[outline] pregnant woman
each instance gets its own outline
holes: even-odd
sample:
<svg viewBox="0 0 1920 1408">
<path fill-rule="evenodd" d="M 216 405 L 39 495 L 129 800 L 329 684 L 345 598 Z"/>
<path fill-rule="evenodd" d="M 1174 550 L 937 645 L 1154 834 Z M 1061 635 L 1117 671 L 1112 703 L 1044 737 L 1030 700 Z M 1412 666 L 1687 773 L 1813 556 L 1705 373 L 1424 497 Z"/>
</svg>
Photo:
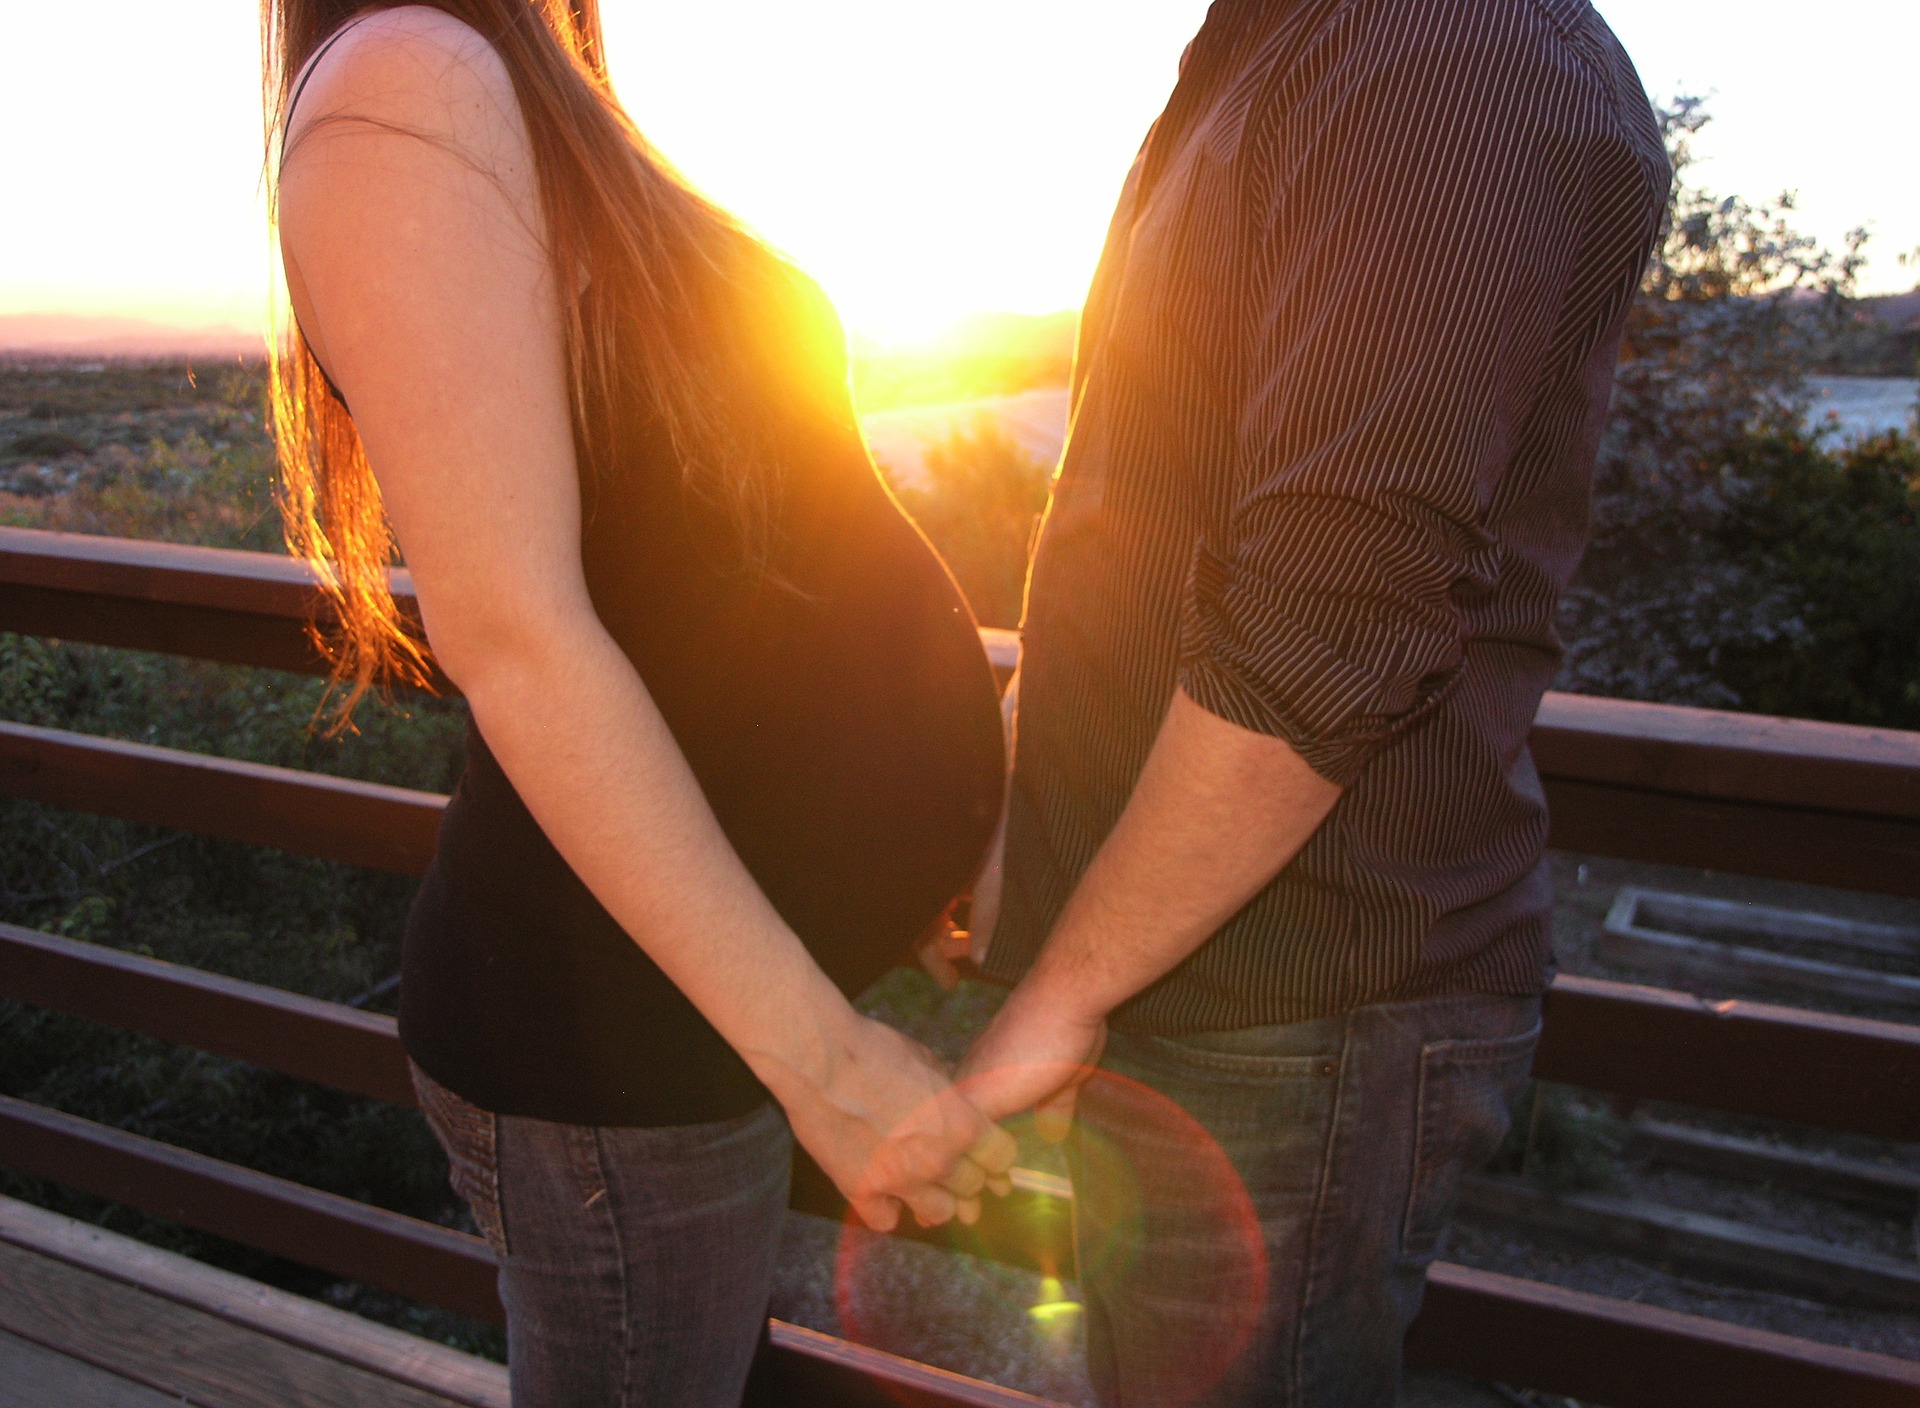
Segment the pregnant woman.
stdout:
<svg viewBox="0 0 1920 1408">
<path fill-rule="evenodd" d="M 853 415 L 838 321 L 812 284 L 672 174 L 635 131 L 608 88 L 593 0 L 457 0 L 406 6 L 267 0 L 268 97 L 280 149 L 275 208 L 294 325 L 278 346 L 275 395 L 290 546 L 317 564 L 343 626 L 334 646 L 343 708 L 382 679 L 420 679 L 425 651 L 396 613 L 384 572 L 396 541 L 410 567 L 432 656 L 470 703 L 467 761 L 405 937 L 400 1029 L 456 1185 L 498 1255 L 518 1405 L 735 1404 L 762 1328 L 796 1136 L 873 1226 L 971 1216 L 1011 1164 L 1012 1142 L 962 1099 L 927 1052 L 848 1004 L 938 918 L 976 869 L 999 812 L 1004 751 L 990 668 L 952 579 L 879 483 Z"/>
</svg>

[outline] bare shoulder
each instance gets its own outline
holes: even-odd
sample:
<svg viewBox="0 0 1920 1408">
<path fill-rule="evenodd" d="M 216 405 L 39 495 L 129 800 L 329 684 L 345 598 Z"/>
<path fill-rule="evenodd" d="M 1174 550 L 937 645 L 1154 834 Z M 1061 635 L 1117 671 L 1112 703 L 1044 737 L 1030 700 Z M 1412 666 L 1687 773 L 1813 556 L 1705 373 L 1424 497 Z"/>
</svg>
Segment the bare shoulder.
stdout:
<svg viewBox="0 0 1920 1408">
<path fill-rule="evenodd" d="M 377 12 L 356 22 L 321 54 L 296 105 L 277 177 L 277 225 L 289 293 L 306 339 L 361 411 L 367 396 L 365 352 L 372 339 L 396 340 L 395 309 L 406 307 L 405 327 L 415 331 L 457 325 L 488 298 L 539 297 L 533 291 L 546 272 L 536 165 L 505 63 L 480 33 L 437 10 L 411 5 Z"/>
<path fill-rule="evenodd" d="M 413 136 L 451 144 L 493 166 L 525 145 L 525 133 L 511 79 L 500 56 L 480 33 L 447 13 L 421 4 L 383 10 L 354 22 L 312 67 L 286 134 L 285 151 L 288 159 L 320 137 L 351 134 L 358 140 Z"/>
</svg>

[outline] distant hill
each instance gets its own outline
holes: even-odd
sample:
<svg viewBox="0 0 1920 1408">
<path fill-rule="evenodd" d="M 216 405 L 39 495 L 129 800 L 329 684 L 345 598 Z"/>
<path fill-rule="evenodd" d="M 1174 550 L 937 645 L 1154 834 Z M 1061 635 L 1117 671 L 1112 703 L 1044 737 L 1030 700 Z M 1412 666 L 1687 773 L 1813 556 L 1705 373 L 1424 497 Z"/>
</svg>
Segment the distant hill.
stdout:
<svg viewBox="0 0 1920 1408">
<path fill-rule="evenodd" d="M 1877 319 L 1901 329 L 1910 329 L 1920 322 L 1920 287 L 1908 293 L 1867 298 L 1860 301 Z"/>
<path fill-rule="evenodd" d="M 1852 305 L 1853 316 L 1835 332 L 1828 326 L 1810 326 L 1809 369 L 1829 376 L 1914 377 L 1920 370 L 1920 288 L 1904 294 L 1871 296 L 1857 299 Z M 1811 294 L 1807 306 L 1814 307 Z"/>
<path fill-rule="evenodd" d="M 259 356 L 264 348 L 261 333 L 228 327 L 185 327 L 134 318 L 94 315 L 42 314 L 0 315 L 0 354 L 72 357 L 131 358 L 186 356 Z"/>
</svg>

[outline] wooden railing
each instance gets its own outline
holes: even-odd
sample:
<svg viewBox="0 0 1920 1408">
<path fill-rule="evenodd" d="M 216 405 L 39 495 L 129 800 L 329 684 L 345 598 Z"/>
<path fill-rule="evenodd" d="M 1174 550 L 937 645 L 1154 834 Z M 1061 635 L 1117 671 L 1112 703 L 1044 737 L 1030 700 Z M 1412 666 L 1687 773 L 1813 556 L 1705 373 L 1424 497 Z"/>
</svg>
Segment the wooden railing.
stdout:
<svg viewBox="0 0 1920 1408">
<path fill-rule="evenodd" d="M 1549 695 L 1534 732 L 1534 751 L 1552 804 L 1557 848 L 1920 896 L 1920 735 Z M 1625 1408 L 1694 1408 L 1698 1405 L 1920 1405 L 1920 1365 L 1441 1263 L 1408 1343 L 1409 1361 Z M 1536 1076 L 1573 1085 L 1903 1140 L 1920 1140 L 1920 1028 L 1563 976 L 1551 986 Z M 490 1257 L 477 1239 L 20 1101 L 0 1098 L 0 1163 L 431 1304 L 498 1319 Z M 436 795 L 0 722 L 0 794 L 400 873 L 417 874 L 427 862 L 444 800 Z M 304 672 L 320 671 L 304 629 L 317 597 L 304 567 L 279 557 L 0 529 L 0 629 Z M 391 1019 L 51 935 L 0 925 L 0 995 L 403 1105 L 413 1100 Z M 756 1376 L 756 1402 L 1010 1404 L 1033 1400 L 778 1323 Z M 1061 1208 L 1037 1181 L 997 1209 L 970 1244 L 1017 1263 L 1069 1265 Z M 795 1205 L 836 1212 L 831 1186 L 802 1163 Z M 983 633 L 1003 672 L 1017 661 L 1018 641 L 1006 632 Z"/>
</svg>

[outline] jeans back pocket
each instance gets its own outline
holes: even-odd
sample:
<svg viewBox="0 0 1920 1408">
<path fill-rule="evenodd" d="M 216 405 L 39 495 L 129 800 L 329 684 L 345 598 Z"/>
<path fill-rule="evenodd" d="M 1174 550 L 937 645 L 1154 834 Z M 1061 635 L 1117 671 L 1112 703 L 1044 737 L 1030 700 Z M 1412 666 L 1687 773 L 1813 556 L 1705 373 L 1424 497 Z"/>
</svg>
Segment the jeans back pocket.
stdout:
<svg viewBox="0 0 1920 1408">
<path fill-rule="evenodd" d="M 1529 1073 L 1540 1029 L 1538 1024 L 1516 1036 L 1486 1040 L 1450 1040 L 1422 1046 L 1411 1179 L 1400 1241 L 1403 1256 L 1433 1258 L 1456 1207 L 1463 1178 L 1490 1160 L 1507 1133 L 1511 1106 Z"/>
</svg>

